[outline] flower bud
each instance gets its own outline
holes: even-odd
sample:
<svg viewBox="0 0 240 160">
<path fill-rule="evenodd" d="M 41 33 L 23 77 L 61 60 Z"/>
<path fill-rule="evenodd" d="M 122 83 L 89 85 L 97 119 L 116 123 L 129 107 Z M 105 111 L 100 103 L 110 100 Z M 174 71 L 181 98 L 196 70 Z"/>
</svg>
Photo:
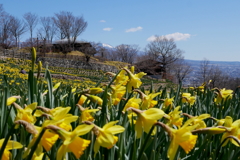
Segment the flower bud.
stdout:
<svg viewBox="0 0 240 160">
<path fill-rule="evenodd" d="M 32 71 L 34 71 L 34 65 L 36 61 L 36 51 L 34 47 L 33 46 L 31 50 L 32 56 Z"/>
<path fill-rule="evenodd" d="M 100 97 L 92 95 L 86 94 L 84 95 L 89 98 L 92 102 L 96 103 L 101 106 L 103 102 L 103 101 Z"/>
<path fill-rule="evenodd" d="M 95 94 L 102 93 L 104 90 L 101 88 L 90 88 L 89 90 L 89 94 Z"/>
</svg>

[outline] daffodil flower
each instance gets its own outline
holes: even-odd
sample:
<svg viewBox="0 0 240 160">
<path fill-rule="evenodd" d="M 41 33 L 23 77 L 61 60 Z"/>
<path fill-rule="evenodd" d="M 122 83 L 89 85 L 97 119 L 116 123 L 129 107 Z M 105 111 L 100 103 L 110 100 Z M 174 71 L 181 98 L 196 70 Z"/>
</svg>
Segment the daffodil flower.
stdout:
<svg viewBox="0 0 240 160">
<path fill-rule="evenodd" d="M 123 109 L 123 112 L 126 112 L 127 109 L 131 107 L 134 108 L 139 109 L 139 106 L 141 102 L 141 100 L 142 99 L 133 97 L 131 98 L 130 98 L 126 104 Z"/>
<path fill-rule="evenodd" d="M 100 111 L 98 110 L 100 109 L 95 109 L 83 108 L 81 105 L 77 104 L 77 105 L 81 112 L 81 116 L 79 118 L 79 123 L 83 122 L 84 121 L 88 121 L 93 122 L 94 120 L 93 116 L 89 113 L 94 112 Z"/>
<path fill-rule="evenodd" d="M 126 91 L 126 87 L 120 84 L 113 86 L 112 84 L 111 89 L 112 91 L 111 96 L 111 97 L 113 105 L 117 105 L 121 100 L 124 95 L 125 95 Z"/>
<path fill-rule="evenodd" d="M 138 92 L 140 94 L 142 101 L 142 103 L 140 107 L 142 110 L 147 110 L 145 109 L 153 108 L 158 102 L 159 101 L 153 100 L 156 96 L 157 96 L 161 94 L 161 92 L 153 93 L 151 93 L 147 95 L 140 91 L 141 90 L 136 89 L 134 90 L 132 90 Z"/>
<path fill-rule="evenodd" d="M 174 125 L 178 127 L 179 129 L 182 125 L 183 119 L 181 116 L 182 111 L 179 111 L 180 107 L 179 105 L 178 107 L 174 108 L 174 110 L 167 115 L 164 115 L 164 117 L 165 117 L 169 120 L 167 124 L 167 126 L 168 124 L 171 128 L 173 124 Z"/>
<path fill-rule="evenodd" d="M 182 127 L 177 130 L 177 129 L 170 128 L 170 127 L 166 125 L 161 122 L 156 123 L 156 125 L 159 125 L 163 127 L 168 133 L 171 138 L 171 141 L 170 146 L 169 146 L 167 155 L 170 160 L 174 160 L 174 158 L 178 149 L 179 146 L 181 146 L 187 154 L 193 149 L 196 143 L 198 135 L 194 135 L 190 132 L 193 130 L 199 125 L 197 124 L 193 125 L 189 125 L 194 121 L 194 118 L 187 120 Z"/>
<path fill-rule="evenodd" d="M 37 106 L 37 102 L 35 102 L 31 104 L 26 106 L 24 109 L 20 106 L 14 102 L 13 104 L 17 110 L 17 114 L 15 118 L 15 121 L 22 120 L 26 121 L 33 124 L 35 123 L 36 119 L 32 114 L 33 110 L 35 110 Z"/>
<path fill-rule="evenodd" d="M 193 124 L 200 124 L 195 128 L 198 129 L 206 128 L 206 125 L 204 121 L 203 120 L 207 118 L 210 118 L 210 114 L 202 114 L 198 116 L 195 116 L 195 117 L 191 115 L 184 113 L 182 114 L 186 116 L 189 118 L 194 118 Z"/>
<path fill-rule="evenodd" d="M 219 89 L 215 89 L 217 90 L 217 96 L 216 100 L 215 100 L 218 105 L 222 100 L 224 101 L 229 98 L 230 100 L 232 97 L 233 90 L 227 90 L 224 88 L 220 90 Z"/>
<path fill-rule="evenodd" d="M 84 103 L 87 99 L 88 98 L 84 95 L 81 95 L 81 96 L 78 102 L 79 105 L 83 105 Z"/>
<path fill-rule="evenodd" d="M 227 129 L 225 133 L 222 135 L 221 142 L 223 142 L 223 140 L 229 136 L 234 136 L 238 138 L 240 141 L 240 119 L 233 122 L 233 121 L 232 117 L 228 116 L 226 116 L 225 119 L 224 127 Z M 224 146 L 229 142 L 229 139 L 234 145 L 239 146 L 239 144 L 231 138 L 230 140 L 229 138 L 221 145 Z"/>
<path fill-rule="evenodd" d="M 182 101 L 183 103 L 187 102 L 191 105 L 190 106 L 194 104 L 196 99 L 196 97 L 195 96 L 191 96 L 191 94 L 189 93 L 183 93 L 182 96 Z"/>
<path fill-rule="evenodd" d="M 147 133 L 149 133 L 149 132 L 151 128 L 157 121 L 163 117 L 165 113 L 160 109 L 156 108 L 151 108 L 147 110 L 143 111 L 142 111 L 138 109 L 132 108 L 127 109 L 130 110 L 136 113 L 138 117 L 137 118 L 135 125 L 136 137 L 137 139 L 141 137 L 143 131 Z M 152 134 L 155 134 L 156 130 L 155 130 L 156 128 L 155 127 Z"/>
<path fill-rule="evenodd" d="M 57 160 L 62 160 L 65 156 L 67 152 L 72 152 L 77 159 L 79 159 L 84 152 L 84 151 L 88 146 L 90 144 L 90 140 L 86 140 L 79 137 L 80 136 L 85 134 L 89 132 L 94 126 L 95 125 L 91 125 L 83 124 L 78 126 L 73 130 L 75 131 L 69 132 L 55 126 L 51 125 L 48 126 L 47 129 L 50 129 L 59 134 L 59 135 L 63 141 L 62 145 L 59 148 L 57 154 Z"/>
<path fill-rule="evenodd" d="M 8 106 L 14 103 L 17 99 L 22 98 L 19 96 L 11 96 L 13 97 L 9 97 L 7 100 L 7 104 L 6 102 L 7 106 Z"/>
<path fill-rule="evenodd" d="M 96 140 L 94 144 L 94 155 L 95 157 L 100 148 L 100 146 L 110 149 L 111 148 L 115 145 L 118 140 L 118 137 L 113 135 L 120 133 L 122 133 L 125 129 L 125 128 L 119 125 L 114 125 L 119 122 L 117 121 L 113 121 L 104 125 L 103 128 L 101 128 L 95 125 L 95 127 L 93 129 L 94 132 L 97 137 L 96 136 Z"/>
<path fill-rule="evenodd" d="M 11 158 L 11 152 L 9 150 L 15 149 L 19 149 L 23 147 L 24 146 L 20 143 L 15 141 L 9 140 L 8 140 L 7 144 L 4 150 L 3 154 L 1 158 L 1 160 L 10 160 Z M 0 142 L 0 148 L 1 148 L 5 139 L 1 139 Z"/>
<path fill-rule="evenodd" d="M 127 84 L 127 90 L 130 91 L 133 89 L 131 88 L 138 88 L 140 87 L 142 83 L 140 79 L 141 78 L 145 75 L 147 74 L 143 72 L 137 73 L 139 74 L 134 74 L 126 68 L 123 68 L 123 71 L 124 69 L 127 73 L 129 77 L 129 80 Z"/>
<path fill-rule="evenodd" d="M 43 147 L 46 151 L 50 151 L 52 147 L 58 139 L 59 137 L 59 135 L 52 131 L 48 129 L 47 128 L 41 138 L 40 142 L 37 147 L 34 153 L 34 157 L 38 158 L 41 157 L 43 151 Z M 42 125 L 42 127 L 35 126 L 32 124 L 22 120 L 21 120 L 14 122 L 17 124 L 22 124 L 28 132 L 32 134 L 33 138 L 32 139 L 28 145 L 27 149 L 24 153 L 23 158 L 26 158 L 30 152 L 30 151 L 32 147 L 35 143 L 39 135 L 39 133 L 41 133 L 44 128 L 45 130 L 46 125 L 50 125 L 49 124 L 53 125 L 57 123 L 57 121 L 51 121 L 51 123 L 47 122 L 46 124 L 44 120 L 44 122 Z"/>
<path fill-rule="evenodd" d="M 166 98 L 164 101 L 163 105 L 163 109 L 167 109 L 169 106 L 171 110 L 171 108 L 172 108 L 174 100 L 174 97 L 170 98 Z"/>
<path fill-rule="evenodd" d="M 51 115 L 51 119 L 50 120 L 46 120 L 44 121 L 45 125 L 46 126 L 52 124 L 54 122 L 56 126 L 57 126 L 66 130 L 67 131 L 73 130 L 72 129 L 72 127 L 70 123 L 76 121 L 78 118 L 78 116 L 72 116 L 74 115 L 67 113 L 70 111 L 71 107 L 57 107 L 51 110 L 47 113 Z"/>
</svg>

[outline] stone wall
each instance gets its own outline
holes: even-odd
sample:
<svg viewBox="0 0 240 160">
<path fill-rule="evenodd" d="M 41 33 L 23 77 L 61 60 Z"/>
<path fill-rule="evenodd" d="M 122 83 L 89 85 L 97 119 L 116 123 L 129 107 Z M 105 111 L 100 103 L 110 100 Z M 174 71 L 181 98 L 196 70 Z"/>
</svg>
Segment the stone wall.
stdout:
<svg viewBox="0 0 240 160">
<path fill-rule="evenodd" d="M 46 67 L 46 63 L 48 63 L 48 66 L 60 67 L 71 68 L 94 70 L 101 71 L 118 73 L 118 69 L 114 66 L 107 65 L 98 63 L 90 62 L 88 63 L 84 61 L 69 59 L 55 58 L 39 57 L 38 56 L 37 61 L 41 61 L 43 65 L 43 67 Z"/>
</svg>

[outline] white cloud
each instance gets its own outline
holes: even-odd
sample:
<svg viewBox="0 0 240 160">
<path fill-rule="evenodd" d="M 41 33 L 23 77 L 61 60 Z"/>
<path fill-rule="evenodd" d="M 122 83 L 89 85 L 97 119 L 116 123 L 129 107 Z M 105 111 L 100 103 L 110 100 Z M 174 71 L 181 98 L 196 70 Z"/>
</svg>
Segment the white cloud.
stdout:
<svg viewBox="0 0 240 160">
<path fill-rule="evenodd" d="M 158 36 L 161 38 L 166 37 L 164 38 L 171 39 L 172 38 L 176 41 L 186 40 L 187 39 L 191 37 L 191 35 L 186 33 L 187 34 L 177 32 L 175 33 L 174 33 L 166 35 Z M 151 41 L 155 40 L 156 36 L 152 36 L 148 38 L 147 41 Z"/>
<path fill-rule="evenodd" d="M 150 37 L 146 40 L 149 41 L 154 41 L 156 39 L 156 35 L 155 37 L 154 35 Z"/>
<path fill-rule="evenodd" d="M 103 28 L 104 31 L 110 31 L 114 28 Z"/>
<path fill-rule="evenodd" d="M 100 20 L 100 22 L 105 23 L 103 22 L 107 22 L 104 20 Z"/>
<path fill-rule="evenodd" d="M 142 30 L 143 28 L 139 26 L 139 27 L 127 29 L 126 32 L 134 32 Z"/>
</svg>

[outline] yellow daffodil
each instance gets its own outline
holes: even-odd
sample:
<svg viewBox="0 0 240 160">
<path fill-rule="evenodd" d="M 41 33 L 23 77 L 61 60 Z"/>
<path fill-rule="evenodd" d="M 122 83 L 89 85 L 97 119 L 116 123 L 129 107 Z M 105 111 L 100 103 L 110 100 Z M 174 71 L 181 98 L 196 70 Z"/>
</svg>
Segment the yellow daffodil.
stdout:
<svg viewBox="0 0 240 160">
<path fill-rule="evenodd" d="M 22 120 L 26 121 L 33 124 L 35 123 L 36 119 L 32 114 L 33 112 L 34 109 L 35 111 L 37 104 L 37 102 L 35 102 L 31 104 L 26 106 L 24 109 L 14 102 L 15 103 L 13 103 L 15 107 L 17 110 L 17 114 L 15 118 L 15 121 Z"/>
<path fill-rule="evenodd" d="M 224 127 L 228 128 L 227 129 L 225 133 L 223 135 L 221 139 L 221 141 L 222 143 L 224 139 L 229 136 L 234 136 L 238 138 L 240 141 L 240 119 L 233 122 L 233 121 L 232 117 L 228 116 L 226 116 L 225 119 Z M 231 139 L 228 138 L 223 144 L 222 146 L 225 146 L 229 141 L 230 140 L 234 145 L 239 146 L 238 143 L 231 138 Z"/>
<path fill-rule="evenodd" d="M 84 95 L 81 95 L 81 96 L 78 102 L 79 105 L 83 105 L 84 103 L 87 99 L 88 98 Z"/>
<path fill-rule="evenodd" d="M 174 125 L 178 127 L 179 129 L 182 125 L 183 119 L 181 116 L 182 111 L 179 111 L 180 107 L 179 105 L 178 107 L 174 108 L 174 110 L 168 114 L 169 115 L 165 117 L 169 119 L 169 123 L 168 121 L 167 126 L 168 124 L 171 128 L 172 126 L 173 125 Z"/>
<path fill-rule="evenodd" d="M 183 103 L 187 102 L 191 105 L 193 105 L 195 103 L 196 97 L 195 96 L 191 96 L 191 94 L 189 93 L 183 93 L 182 96 L 182 101 Z"/>
<path fill-rule="evenodd" d="M 121 85 L 120 83 L 119 85 L 117 85 L 113 86 L 113 85 L 111 86 L 112 92 L 111 97 L 113 105 L 117 105 L 121 100 L 124 95 L 125 95 L 126 91 L 126 87 Z"/>
<path fill-rule="evenodd" d="M 8 140 L 7 144 L 3 152 L 2 159 L 0 160 L 10 160 L 11 158 L 11 152 L 9 150 L 15 149 L 19 149 L 23 147 L 24 146 L 20 143 L 15 141 L 9 140 Z M 1 148 L 5 139 L 1 139 L 0 142 L 0 148 Z"/>
<path fill-rule="evenodd" d="M 109 72 L 105 73 L 111 76 L 114 77 L 115 76 L 117 77 L 115 78 L 114 82 L 117 86 L 119 84 L 126 85 L 127 83 L 129 78 L 127 78 L 129 77 L 125 75 L 125 71 L 123 70 L 121 70 L 117 76 L 116 75 L 115 73 Z"/>
<path fill-rule="evenodd" d="M 22 97 L 18 96 L 11 96 L 13 97 L 9 97 L 7 100 L 7 106 L 11 105 L 13 103 L 18 99 Z"/>
<path fill-rule="evenodd" d="M 42 110 L 43 111 L 39 111 L 37 110 L 34 115 L 38 117 L 43 116 L 41 115 L 48 116 L 48 119 L 44 121 L 45 126 L 55 123 L 53 124 L 60 127 L 68 131 L 72 129 L 72 127 L 70 123 L 76 121 L 78 118 L 78 116 L 72 116 L 74 115 L 67 113 L 70 111 L 71 107 L 57 107 L 53 109 L 46 108 L 42 107 L 37 107 L 37 108 Z M 45 114 L 43 113 L 47 113 L 47 115 Z"/>
<path fill-rule="evenodd" d="M 218 88 L 217 91 L 217 96 L 216 100 L 215 100 L 217 104 L 221 103 L 222 99 L 224 101 L 227 99 L 231 99 L 232 97 L 233 90 L 227 90 L 224 88 L 220 90 Z"/>
<path fill-rule="evenodd" d="M 132 90 L 138 92 L 140 94 L 142 101 L 142 103 L 140 107 L 142 110 L 145 110 L 149 108 L 153 108 L 158 102 L 159 101 L 153 100 L 156 96 L 157 96 L 161 94 L 161 92 L 153 93 L 151 93 L 147 95 L 140 91 L 141 90 L 136 89 L 134 90 Z"/>
<path fill-rule="evenodd" d="M 174 100 L 174 97 L 170 98 L 166 98 L 164 101 L 163 105 L 163 109 L 167 109 L 169 106 L 171 110 L 171 108 L 172 108 Z"/>
<path fill-rule="evenodd" d="M 40 156 L 41 157 L 43 151 L 43 147 L 46 151 L 50 151 L 52 147 L 58 139 L 59 137 L 59 135 L 52 131 L 48 129 L 47 128 L 41 138 L 40 143 L 38 144 L 36 149 L 34 153 L 34 156 L 37 160 Z M 28 145 L 28 146 L 25 152 L 24 153 L 23 158 L 26 158 L 30 152 L 30 151 L 32 147 L 35 143 L 38 137 L 40 132 L 47 126 L 45 125 L 47 125 L 51 123 L 45 123 L 45 120 L 44 123 L 43 122 L 42 127 L 35 126 L 28 122 L 21 120 L 14 122 L 17 124 L 22 124 L 28 132 L 32 134 L 33 138 L 32 139 Z M 52 122 L 51 124 L 55 124 L 57 122 L 55 121 L 50 121 Z"/>
<path fill-rule="evenodd" d="M 79 137 L 80 136 L 88 133 L 94 126 L 95 125 L 91 125 L 83 124 L 76 127 L 73 132 L 69 132 L 55 126 L 53 126 L 51 125 L 46 128 L 50 129 L 59 134 L 59 135 L 63 141 L 62 145 L 59 148 L 57 154 L 57 160 L 61 160 L 64 159 L 67 152 L 72 152 L 77 159 L 79 159 L 84 152 L 84 151 L 88 146 L 90 144 L 90 140 L 86 140 Z"/>
<path fill-rule="evenodd" d="M 70 112 L 71 107 L 57 107 L 55 108 L 50 110 L 49 113 L 49 114 L 53 116 L 51 116 L 51 120 L 45 120 L 44 124 L 45 123 L 46 123 L 45 126 L 52 124 L 52 121 L 56 122 L 55 125 L 66 130 L 67 131 L 73 130 L 72 129 L 72 127 L 70 123 L 71 123 L 77 120 L 78 118 L 78 116 L 73 116 L 72 114 L 68 114 L 69 110 Z"/>
<path fill-rule="evenodd" d="M 88 121 L 93 122 L 94 120 L 93 116 L 89 113 L 94 112 L 96 112 L 100 110 L 98 109 L 94 109 L 84 108 L 80 105 L 77 104 L 77 105 L 81 112 L 81 116 L 79 118 L 79 123 L 83 122 L 84 121 Z"/>
<path fill-rule="evenodd" d="M 127 73 L 129 77 L 129 80 L 127 84 L 127 90 L 130 91 L 133 89 L 131 88 L 138 88 L 140 87 L 142 83 L 140 79 L 141 78 L 145 75 L 147 74 L 143 72 L 137 73 L 139 74 L 134 74 L 126 68 L 123 68 Z"/>
<path fill-rule="evenodd" d="M 196 135 L 194 135 L 190 132 L 193 130 L 197 127 L 198 124 L 194 125 L 189 125 L 194 121 L 194 117 L 193 119 L 188 119 L 181 128 L 177 129 L 179 130 L 171 128 L 164 124 L 160 122 L 157 123 L 158 125 L 163 126 L 163 127 L 168 133 L 171 138 L 171 141 L 170 146 L 169 146 L 167 155 L 170 160 L 174 160 L 174 158 L 178 149 L 179 145 L 183 148 L 187 155 L 194 147 L 198 136 Z"/>
<path fill-rule="evenodd" d="M 132 107 L 133 108 L 139 109 L 139 104 L 141 103 L 141 99 L 139 98 L 131 97 L 133 98 L 130 98 L 124 107 L 123 112 L 125 112 L 128 108 Z"/>
<path fill-rule="evenodd" d="M 68 113 L 71 108 L 69 107 L 55 107 L 57 108 L 45 110 L 48 114 L 49 119 L 45 120 L 42 125 L 42 127 L 34 126 L 36 131 L 35 133 L 34 131 L 33 137 L 34 137 L 28 146 L 28 150 L 25 152 L 24 157 L 27 156 L 28 153 L 30 149 L 35 142 L 39 134 L 42 130 L 44 128 L 50 125 L 54 125 L 57 127 L 62 129 L 63 130 L 68 131 L 72 130 L 72 127 L 70 123 L 76 121 L 78 118 L 78 116 L 73 116 L 70 114 L 68 114 Z M 42 149 L 42 145 L 46 151 L 49 151 L 53 145 L 57 140 L 59 137 L 59 135 L 49 129 L 47 129 L 44 133 L 41 139 L 40 143 L 37 148 L 35 152 L 36 156 L 40 156 L 43 150 Z"/>
<path fill-rule="evenodd" d="M 193 124 L 197 124 L 199 125 L 195 128 L 198 129 L 206 128 L 206 125 L 204 121 L 203 120 L 207 118 L 210 118 L 210 114 L 202 114 L 198 116 L 195 116 L 195 117 L 191 115 L 184 113 L 182 114 L 186 116 L 189 118 L 193 118 L 194 120 L 193 119 Z"/>
<path fill-rule="evenodd" d="M 118 137 L 113 135 L 120 133 L 122 133 L 125 129 L 125 128 L 119 125 L 114 125 L 119 122 L 117 121 L 113 121 L 104 125 L 103 128 L 97 127 L 99 126 L 95 126 L 94 129 L 93 129 L 96 136 L 96 140 L 94 144 L 94 155 L 95 157 L 100 148 L 100 146 L 110 149 L 111 148 L 115 145 L 118 140 Z"/>
<path fill-rule="evenodd" d="M 138 116 L 135 124 L 136 138 L 140 138 L 142 135 L 143 130 L 144 132 L 149 133 L 149 132 L 151 128 L 157 121 L 163 117 L 165 113 L 160 109 L 156 108 L 151 108 L 147 110 L 143 111 L 134 108 L 130 108 L 127 110 L 131 110 L 137 114 L 137 116 Z M 155 128 L 152 134 L 155 134 Z"/>
</svg>

